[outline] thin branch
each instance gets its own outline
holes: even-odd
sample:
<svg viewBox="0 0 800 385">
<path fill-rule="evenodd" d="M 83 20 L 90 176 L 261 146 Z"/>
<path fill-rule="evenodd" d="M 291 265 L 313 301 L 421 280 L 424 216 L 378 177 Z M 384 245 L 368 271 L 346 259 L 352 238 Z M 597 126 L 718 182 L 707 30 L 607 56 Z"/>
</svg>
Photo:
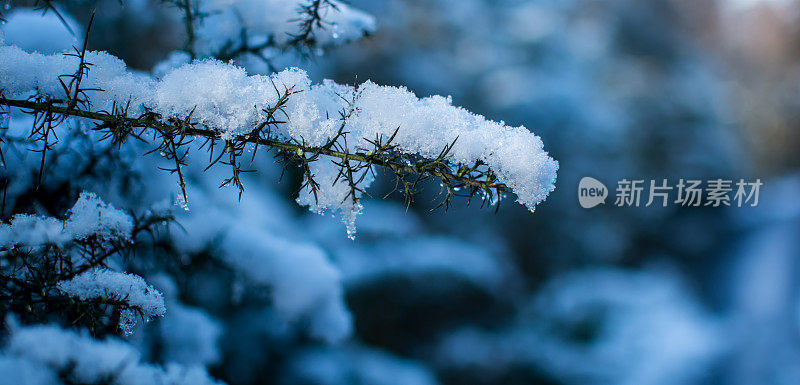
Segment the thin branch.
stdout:
<svg viewBox="0 0 800 385">
<path fill-rule="evenodd" d="M 349 153 L 343 150 L 325 146 L 319 147 L 308 146 L 303 143 L 284 142 L 266 137 L 248 134 L 236 136 L 230 140 L 243 143 L 250 143 L 267 146 L 294 154 L 306 154 L 323 155 L 338 158 L 343 162 L 352 161 L 385 167 L 397 173 L 416 174 L 440 177 L 445 183 L 456 183 L 471 187 L 477 191 L 487 191 L 494 190 L 498 193 L 510 191 L 509 187 L 495 180 L 494 174 L 490 171 L 477 171 L 481 165 L 478 161 L 474 167 L 460 166 L 457 173 L 450 172 L 443 159 L 450 150 L 446 148 L 438 158 L 431 161 L 408 162 L 396 153 L 379 148 L 375 151 Z M 211 139 L 219 139 L 219 133 L 210 129 L 199 128 L 185 124 L 170 124 L 159 120 L 157 115 L 150 113 L 134 118 L 99 112 L 77 110 L 47 102 L 8 99 L 0 98 L 0 105 L 36 111 L 49 111 L 67 116 L 83 117 L 103 122 L 102 126 L 151 128 L 163 136 L 183 135 Z"/>
</svg>

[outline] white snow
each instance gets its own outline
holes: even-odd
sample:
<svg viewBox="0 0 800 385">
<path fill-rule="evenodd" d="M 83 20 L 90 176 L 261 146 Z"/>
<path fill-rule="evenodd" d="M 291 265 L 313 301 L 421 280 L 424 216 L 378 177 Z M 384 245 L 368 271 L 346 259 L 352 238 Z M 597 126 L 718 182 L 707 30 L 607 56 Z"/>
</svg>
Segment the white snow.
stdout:
<svg viewBox="0 0 800 385">
<path fill-rule="evenodd" d="M 169 310 L 158 323 L 160 357 L 165 362 L 172 362 L 184 365 L 201 365 L 205 366 L 218 362 L 221 357 L 218 342 L 223 330 L 221 322 L 208 315 L 203 309 L 185 305 L 178 299 L 179 291 L 173 279 L 169 275 L 161 273 L 149 278 L 153 285 L 163 293 Z"/>
<path fill-rule="evenodd" d="M 50 218 L 34 215 L 18 214 L 11 219 L 10 224 L 6 224 L 0 223 L 0 245 L 5 246 L 17 245 L 36 246 L 47 244 L 61 244 L 69 240 L 68 234 L 64 232 L 63 222 L 54 218 Z"/>
<path fill-rule="evenodd" d="M 326 341 L 338 341 L 348 337 L 352 330 L 352 321 L 344 299 L 344 290 L 338 270 L 321 248 L 309 242 L 306 229 L 295 223 L 290 207 L 272 190 L 254 178 L 248 181 L 248 193 L 243 194 L 241 202 L 230 190 L 219 189 L 215 177 L 202 172 L 202 167 L 197 167 L 195 171 L 208 184 L 202 188 L 197 183 L 189 187 L 189 194 L 193 202 L 192 212 L 180 212 L 177 217 L 182 229 L 173 232 L 173 243 L 180 254 L 188 256 L 201 252 L 208 252 L 232 269 L 237 279 L 239 287 L 268 293 L 274 313 L 285 324 L 295 326 L 314 337 Z M 168 295 L 168 319 L 172 310 Z M 264 324 L 258 326 L 267 330 L 270 325 Z M 208 173 L 222 172 L 211 168 Z M 156 282 L 158 287 L 170 286 Z M 216 291 L 207 296 L 221 295 Z"/>
<path fill-rule="evenodd" d="M 297 70 L 286 70 L 268 77 L 260 75 L 247 76 L 245 69 L 213 60 L 206 60 L 187 65 L 181 66 L 170 71 L 155 86 L 153 99 L 151 104 L 154 111 L 164 116 L 182 118 L 191 114 L 193 121 L 221 132 L 226 139 L 236 135 L 249 133 L 261 122 L 266 120 L 267 114 L 263 109 L 276 104 L 280 96 L 276 90 L 282 92 L 288 88 L 308 89 L 310 82 L 304 72 Z"/>
<path fill-rule="evenodd" d="M 351 317 L 344 302 L 339 273 L 321 249 L 313 245 L 280 238 L 266 232 L 240 225 L 233 228 L 225 237 L 222 246 L 226 253 L 224 260 L 249 281 L 257 285 L 267 286 L 271 289 L 273 304 L 277 312 L 287 320 L 308 319 L 311 335 L 333 342 L 348 337 L 351 331 Z"/>
<path fill-rule="evenodd" d="M 163 348 L 162 356 L 165 361 L 188 365 L 189 364 L 206 365 L 218 362 L 221 354 L 216 344 L 222 332 L 222 326 L 200 309 L 187 306 L 175 301 L 169 301 L 169 311 L 159 325 Z"/>
<path fill-rule="evenodd" d="M 132 332 L 140 313 L 145 322 L 156 317 L 163 316 L 166 310 L 163 296 L 158 290 L 147 284 L 140 276 L 104 269 L 94 269 L 83 273 L 67 281 L 63 281 L 58 284 L 58 288 L 66 294 L 84 300 L 98 299 L 102 297 L 124 301 L 130 308 L 120 309 L 120 327 L 126 335 Z"/>
<path fill-rule="evenodd" d="M 65 231 L 75 239 L 84 239 L 90 236 L 95 235 L 103 239 L 130 239 L 131 233 L 133 229 L 133 222 L 130 216 L 124 212 L 113 207 L 113 205 L 104 203 L 96 194 L 88 192 L 82 192 L 78 200 L 70 211 L 69 216 L 65 224 Z"/>
<path fill-rule="evenodd" d="M 23 97 L 34 93 L 62 100 L 66 96 L 58 76 L 74 74 L 78 70 L 79 59 L 73 56 L 66 56 L 61 54 L 47 55 L 27 52 L 15 46 L 2 46 L 0 51 L 0 88 L 2 95 L 8 98 Z M 99 89 L 103 91 L 88 91 L 93 110 L 111 110 L 112 101 L 124 106 L 130 100 L 133 108 L 129 113 L 143 112 L 141 108 L 144 101 L 149 100 L 153 87 L 151 78 L 146 75 L 129 71 L 123 61 L 104 52 L 87 52 L 86 61 L 92 65 L 88 75 L 82 80 L 81 89 Z"/>
<path fill-rule="evenodd" d="M 310 207 L 312 211 L 322 215 L 327 209 L 337 212 L 346 226 L 347 234 L 352 240 L 355 236 L 356 228 L 355 224 L 356 218 L 362 211 L 363 207 L 360 202 L 354 202 L 352 196 L 347 196 L 352 192 L 349 184 L 339 176 L 339 168 L 329 157 L 321 157 L 322 161 L 311 163 L 310 168 L 316 182 L 320 184 L 321 189 L 315 194 L 310 185 L 301 190 L 297 200 L 298 204 Z M 361 173 L 367 172 L 366 176 L 357 185 L 362 188 L 368 187 L 374 180 L 373 174 L 364 169 L 359 174 L 354 176 L 355 182 L 361 177 Z M 360 199 L 363 194 L 358 191 L 354 191 L 356 199 Z"/>
<path fill-rule="evenodd" d="M 67 219 L 63 221 L 53 218 L 36 215 L 19 214 L 14 216 L 8 224 L 0 223 L 0 246 L 5 247 L 15 245 L 19 245 L 35 247 L 50 244 L 61 245 L 74 240 L 81 240 L 95 235 L 101 240 L 130 240 L 131 233 L 133 228 L 133 221 L 126 213 L 102 202 L 95 193 L 83 192 L 69 213 Z"/>
<path fill-rule="evenodd" d="M 347 152 L 368 151 L 372 146 L 366 141 L 381 138 L 385 141 L 399 128 L 394 144 L 404 153 L 434 158 L 448 145 L 456 143 L 450 153 L 452 162 L 471 165 L 480 160 L 497 174 L 498 181 L 509 186 L 516 195 L 518 201 L 532 211 L 554 188 L 558 163 L 544 151 L 541 139 L 524 127 L 510 127 L 501 122 L 495 122 L 453 105 L 450 98 L 435 96 L 420 99 L 404 87 L 380 86 L 367 80 L 356 88 L 327 80 L 313 87 L 306 72 L 295 68 L 282 71 L 269 76 L 248 76 L 243 68 L 213 60 L 204 60 L 171 69 L 159 80 L 126 70 L 123 62 L 109 54 L 92 52 L 86 56 L 93 65 L 82 86 L 102 88 L 103 92 L 90 92 L 93 109 L 110 109 L 112 101 L 123 105 L 131 101 L 130 115 L 149 109 L 165 117 L 181 119 L 191 116 L 191 121 L 214 130 L 224 139 L 249 133 L 268 117 L 264 110 L 276 105 L 281 94 L 289 90 L 293 93 L 276 119 L 286 121 L 270 128 L 273 135 L 281 139 L 303 142 L 311 146 L 322 146 L 336 135 L 341 124 L 339 112 L 354 111 L 346 122 Z M 76 58 L 57 55 L 46 56 L 27 53 L 13 46 L 0 47 L 0 93 L 8 98 L 22 97 L 35 93 L 56 98 L 65 97 L 57 75 L 75 72 Z M 299 194 L 298 202 L 317 212 L 329 210 L 338 211 L 352 233 L 355 216 L 362 207 L 345 198 L 350 187 L 341 179 L 334 185 L 337 170 L 327 159 L 314 165 L 314 174 L 322 183 L 316 200 L 307 188 Z M 364 189 L 370 185 L 372 178 L 368 177 L 357 186 Z"/>
<path fill-rule="evenodd" d="M 221 383 L 211 379 L 203 368 L 198 366 L 184 367 L 174 364 L 169 365 L 165 368 L 141 362 L 140 353 L 132 346 L 120 340 L 110 339 L 103 341 L 96 340 L 88 336 L 65 330 L 55 325 L 38 325 L 14 328 L 0 357 L 0 371 L 7 381 L 9 373 L 21 381 L 4 382 L 20 385 L 61 384 L 54 379 L 62 377 L 65 383 L 106 383 L 116 385 L 213 385 Z M 7 366 L 15 365 L 18 370 L 2 370 Z"/>
<path fill-rule="evenodd" d="M 638 271 L 604 268 L 576 271 L 555 278 L 536 294 L 529 308 L 518 313 L 517 324 L 498 333 L 471 328 L 457 330 L 442 340 L 438 353 L 440 361 L 459 369 L 474 366 L 500 372 L 513 365 L 537 366 L 563 383 L 586 384 L 679 384 L 698 383 L 725 349 L 724 328 L 718 319 L 698 305 L 680 279 L 668 270 Z M 597 327 L 587 338 L 574 334 L 586 326 Z"/>
</svg>

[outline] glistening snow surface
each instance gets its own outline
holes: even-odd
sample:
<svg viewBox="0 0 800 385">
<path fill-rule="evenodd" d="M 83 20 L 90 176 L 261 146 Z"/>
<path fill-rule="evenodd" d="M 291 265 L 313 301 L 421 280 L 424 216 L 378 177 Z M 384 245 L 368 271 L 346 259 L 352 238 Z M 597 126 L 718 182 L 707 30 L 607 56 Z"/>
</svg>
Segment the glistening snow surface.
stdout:
<svg viewBox="0 0 800 385">
<path fill-rule="evenodd" d="M 141 113 L 147 108 L 165 117 L 186 118 L 216 131 L 224 140 L 249 133 L 268 118 L 266 110 L 277 105 L 282 94 L 292 92 L 278 118 L 286 120 L 272 129 L 272 135 L 316 146 L 323 145 L 336 135 L 342 123 L 338 112 L 354 111 L 346 121 L 347 151 L 352 153 L 371 148 L 367 140 L 388 139 L 399 128 L 393 144 L 402 152 L 434 159 L 446 145 L 453 144 L 451 161 L 470 165 L 481 160 L 498 175 L 498 181 L 510 187 L 520 203 L 533 210 L 554 188 L 558 163 L 544 151 L 542 140 L 524 127 L 510 127 L 501 122 L 495 122 L 453 105 L 450 98 L 435 96 L 420 99 L 406 88 L 383 86 L 367 81 L 356 88 L 328 80 L 314 86 L 303 70 L 292 68 L 267 76 L 258 75 L 248 76 L 243 68 L 214 60 L 204 60 L 174 68 L 158 80 L 146 75 L 128 71 L 122 61 L 106 53 L 92 52 L 86 57 L 93 65 L 82 84 L 83 88 L 100 88 L 101 92 L 89 92 L 93 110 L 110 110 L 114 101 L 119 106 L 129 105 L 128 114 Z M 74 73 L 78 63 L 74 57 L 28 53 L 14 46 L 0 47 L 0 88 L 4 97 L 19 98 L 36 94 L 56 98 L 65 97 L 58 75 Z M 321 185 L 322 200 L 314 199 L 308 189 L 301 192 L 298 202 L 320 212 L 327 209 L 338 210 L 351 229 L 360 205 L 334 198 L 345 196 L 351 187 L 341 179 L 323 177 L 333 172 L 329 161 L 315 170 L 327 181 Z M 368 188 L 371 178 L 360 182 L 359 188 Z"/>
<path fill-rule="evenodd" d="M 16 245 L 32 247 L 42 246 L 47 244 L 62 245 L 67 242 L 85 239 L 94 235 L 100 240 L 109 240 L 124 241 L 129 240 L 133 229 L 133 221 L 126 213 L 104 202 L 95 194 L 83 191 L 64 222 L 54 218 L 23 214 L 15 215 L 8 224 L 0 223 L 0 247 L 6 247 Z"/>
<path fill-rule="evenodd" d="M 163 295 L 153 287 L 149 285 L 139 276 L 105 269 L 95 269 L 83 273 L 67 281 L 63 281 L 58 284 L 58 288 L 66 294 L 84 300 L 97 299 L 105 297 L 124 302 L 129 307 L 120 311 L 120 327 L 126 335 L 131 333 L 140 313 L 145 321 L 159 316 L 163 316 L 166 310 Z"/>
</svg>

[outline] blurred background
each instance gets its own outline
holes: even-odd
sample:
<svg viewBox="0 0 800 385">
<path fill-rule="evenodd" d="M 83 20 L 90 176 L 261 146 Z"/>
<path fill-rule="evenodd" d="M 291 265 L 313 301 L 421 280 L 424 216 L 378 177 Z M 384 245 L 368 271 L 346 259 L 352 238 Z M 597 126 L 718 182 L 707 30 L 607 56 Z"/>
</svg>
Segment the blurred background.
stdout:
<svg viewBox="0 0 800 385">
<path fill-rule="evenodd" d="M 545 149 L 561 164 L 555 192 L 532 214 L 509 200 L 496 213 L 459 203 L 451 211 L 432 210 L 439 186 L 431 184 L 407 209 L 400 196 L 366 202 L 355 242 L 344 237 L 344 225 L 329 217 L 316 216 L 295 207 L 296 185 L 276 182 L 278 169 L 253 176 L 264 184 L 244 194 L 270 194 L 270 202 L 325 251 L 342 276 L 343 294 L 353 319 L 354 333 L 347 342 L 333 345 L 287 334 L 272 326 L 255 327 L 252 320 L 261 310 L 230 310 L 209 299 L 209 291 L 181 294 L 181 301 L 204 310 L 221 324 L 217 359 L 203 362 L 228 383 L 390 384 L 800 384 L 800 56 L 800 0 L 350 0 L 352 5 L 376 16 L 377 30 L 372 36 L 310 58 L 283 57 L 280 66 L 302 66 L 317 82 L 327 77 L 348 84 L 370 80 L 383 85 L 405 85 L 419 96 L 451 94 L 454 104 L 510 125 L 523 125 L 544 139 Z M 86 25 L 92 8 L 97 9 L 92 46 L 123 58 L 131 68 L 147 72 L 184 43 L 178 14 L 155 1 L 64 2 L 63 9 L 80 25 Z M 614 207 L 614 188 L 622 178 L 676 182 L 680 179 L 761 179 L 758 207 Z M 577 203 L 578 180 L 591 175 L 612 189 L 607 204 L 585 210 Z M 392 189 L 392 178 L 376 181 L 373 197 Z M 243 59 L 239 63 L 253 73 L 267 71 Z"/>
</svg>

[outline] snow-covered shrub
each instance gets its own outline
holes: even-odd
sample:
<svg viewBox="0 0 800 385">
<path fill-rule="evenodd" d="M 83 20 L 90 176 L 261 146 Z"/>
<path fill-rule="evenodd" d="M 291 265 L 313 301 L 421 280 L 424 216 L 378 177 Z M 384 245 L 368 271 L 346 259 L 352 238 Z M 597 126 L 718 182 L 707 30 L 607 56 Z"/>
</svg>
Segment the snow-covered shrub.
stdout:
<svg viewBox="0 0 800 385">
<path fill-rule="evenodd" d="M 0 245 L 9 248 L 16 246 L 31 247 L 41 247 L 49 245 L 63 245 L 69 242 L 78 242 L 91 237 L 102 241 L 115 241 L 122 242 L 129 241 L 133 230 L 133 220 L 129 215 L 103 202 L 93 193 L 83 192 L 76 203 L 69 211 L 67 219 L 63 221 L 52 218 L 22 214 L 15 215 L 8 224 L 0 223 Z"/>
<path fill-rule="evenodd" d="M 715 360 L 728 344 L 722 337 L 723 328 L 716 319 L 697 306 L 682 283 L 670 271 L 655 271 L 633 272 L 621 270 L 599 269 L 576 272 L 554 279 L 521 311 L 513 325 L 497 333 L 470 328 L 456 331 L 442 340 L 436 357 L 453 371 L 480 368 L 481 375 L 500 376 L 514 366 L 532 368 L 547 377 L 571 384 L 690 384 L 705 380 Z"/>
<path fill-rule="evenodd" d="M 100 269 L 95 269 L 81 273 L 70 279 L 58 283 L 58 289 L 65 294 L 83 301 L 100 300 L 115 300 L 123 302 L 127 308 L 120 312 L 119 328 L 126 334 L 131 333 L 138 315 L 147 320 L 164 315 L 165 307 L 162 294 L 148 284 L 140 277 L 135 275 Z"/>
<path fill-rule="evenodd" d="M 370 81 L 352 85 L 313 79 L 304 70 L 280 63 L 307 64 L 303 60 L 375 32 L 375 18 L 343 2 L 328 0 L 290 1 L 40 1 L 36 10 L 16 4 L 2 11 L 4 44 L 0 45 L 0 141 L 3 191 L 0 233 L 2 319 L 6 326 L 0 370 L 16 383 L 78 383 L 147 384 L 218 383 L 208 375 L 233 383 L 263 382 L 265 370 L 281 381 L 339 383 L 355 378 L 372 383 L 438 383 L 430 367 L 359 342 L 350 297 L 383 277 L 406 279 L 433 277 L 452 293 L 466 287 L 484 297 L 499 298 L 518 280 L 500 248 L 419 231 L 419 220 L 396 203 L 362 205 L 374 180 L 391 179 L 408 204 L 429 178 L 441 182 L 440 205 L 449 208 L 462 196 L 484 206 L 496 205 L 510 194 L 530 212 L 553 191 L 558 163 L 548 155 L 541 140 L 526 128 L 493 121 L 454 105 L 450 97 L 420 97 L 403 86 L 382 86 Z M 127 34 L 183 30 L 183 42 L 161 57 L 152 71 L 141 71 L 120 58 L 142 42 L 108 52 L 91 50 L 114 39 L 107 32 L 112 26 Z M 348 240 L 337 221 L 297 212 L 293 201 L 315 212 L 338 215 L 351 239 L 359 220 L 365 224 L 364 240 Z M 274 181 L 285 175 L 294 183 L 290 201 Z M 338 373 L 303 371 L 304 361 L 321 368 L 340 365 Z M 141 31 L 126 31 L 125 21 L 139 24 Z"/>
<path fill-rule="evenodd" d="M 217 385 L 221 383 L 210 378 L 204 368 L 197 366 L 183 367 L 177 364 L 171 364 L 163 368 L 140 361 L 140 354 L 135 347 L 123 341 L 111 338 L 101 341 L 90 336 L 61 328 L 55 325 L 37 325 L 33 326 L 14 326 L 0 354 L 0 365 L 4 370 L 3 383 L 25 385 L 89 384 L 142 385 L 170 384 Z"/>
<path fill-rule="evenodd" d="M 220 161 L 231 166 L 232 176 L 223 182 L 245 190 L 240 180 L 242 153 L 265 147 L 304 169 L 304 188 L 297 202 L 319 212 L 338 210 L 353 237 L 355 217 L 361 211 L 360 198 L 374 178 L 375 166 L 387 167 L 396 173 L 405 193 L 412 194 L 416 182 L 406 180 L 407 173 L 440 177 L 447 205 L 457 189 L 466 188 L 496 204 L 504 192 L 515 192 L 518 201 L 532 211 L 554 188 L 558 163 L 548 156 L 540 139 L 523 127 L 509 127 L 451 105 L 450 99 L 437 96 L 420 99 L 404 88 L 380 86 L 368 81 L 355 88 L 328 81 L 313 86 L 304 71 L 292 68 L 268 76 L 248 76 L 242 68 L 209 59 L 171 69 L 160 79 L 128 71 L 122 61 L 106 53 L 78 51 L 74 54 L 43 55 L 26 52 L 14 46 L 0 47 L 4 60 L 0 67 L 0 86 L 6 107 L 33 109 L 35 123 L 29 135 L 46 148 L 53 126 L 72 116 L 99 121 L 94 129 L 103 131 L 115 144 L 123 144 L 130 136 L 155 135 L 154 148 L 175 165 L 168 170 L 178 175 L 183 200 L 188 200 L 182 170 L 192 140 L 205 140 L 212 160 L 209 167 Z"/>
<path fill-rule="evenodd" d="M 5 262 L 2 267 L 3 281 L 2 292 L 8 302 L 8 307 L 3 309 L 6 314 L 25 309 L 21 319 L 66 316 L 71 322 L 97 330 L 117 328 L 128 335 L 139 318 L 145 321 L 164 315 L 165 309 L 163 296 L 139 276 L 111 270 L 105 266 L 114 264 L 113 258 L 121 256 L 134 248 L 134 237 L 143 231 L 151 231 L 153 227 L 168 218 L 149 215 L 134 219 L 126 213 L 103 202 L 94 194 L 83 192 L 70 210 L 67 218 L 63 221 L 50 217 L 20 214 L 14 216 L 8 224 L 0 223 L 0 244 Z"/>
<path fill-rule="evenodd" d="M 656 0 L 425 0 L 25 0 L 0 3 L 0 69 L 0 307 L 0 383 L 167 383 L 292 384 L 530 384 L 752 384 L 797 382 L 797 304 L 791 253 L 795 235 L 791 182 L 782 199 L 776 213 L 760 217 L 752 210 L 737 216 L 701 208 L 582 209 L 576 202 L 574 181 L 592 175 L 614 190 L 618 178 L 717 178 L 740 172 L 747 159 L 732 152 L 725 74 L 692 29 L 698 7 L 721 2 Z M 718 270 L 734 254 L 742 264 L 732 276 Z M 753 228 L 779 221 L 774 231 L 751 234 Z M 500 204 L 498 215 L 477 208 Z M 734 243 L 727 228 L 740 221 Z M 557 165 L 560 187 L 551 195 Z"/>
</svg>

